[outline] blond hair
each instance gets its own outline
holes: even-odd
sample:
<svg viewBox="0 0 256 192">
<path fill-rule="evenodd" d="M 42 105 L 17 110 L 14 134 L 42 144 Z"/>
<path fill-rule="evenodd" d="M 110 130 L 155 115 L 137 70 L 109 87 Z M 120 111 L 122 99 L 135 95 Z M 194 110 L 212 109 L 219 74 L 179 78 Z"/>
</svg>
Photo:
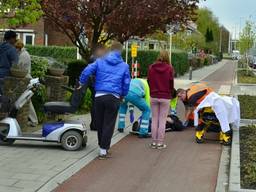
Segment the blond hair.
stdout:
<svg viewBox="0 0 256 192">
<path fill-rule="evenodd" d="M 15 45 L 16 48 L 18 49 L 22 49 L 24 46 L 23 42 L 21 40 L 17 40 L 16 44 Z"/>
<path fill-rule="evenodd" d="M 162 52 L 161 50 L 157 60 L 163 62 L 170 64 L 170 60 L 169 53 L 168 51 L 162 50 Z"/>
</svg>

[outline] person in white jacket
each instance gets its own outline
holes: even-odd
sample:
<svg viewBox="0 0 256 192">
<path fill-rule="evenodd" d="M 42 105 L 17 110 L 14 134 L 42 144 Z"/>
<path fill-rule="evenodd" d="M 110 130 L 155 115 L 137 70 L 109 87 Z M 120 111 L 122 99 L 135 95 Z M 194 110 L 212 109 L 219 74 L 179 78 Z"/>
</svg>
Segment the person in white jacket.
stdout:
<svg viewBox="0 0 256 192">
<path fill-rule="evenodd" d="M 19 68 L 27 71 L 28 72 L 26 76 L 26 78 L 32 78 L 31 73 L 31 59 L 30 55 L 26 50 L 24 47 L 24 45 L 21 41 L 17 41 L 16 46 L 17 51 L 18 51 L 19 56 L 19 60 L 17 66 Z M 36 126 L 38 124 L 38 120 L 34 107 L 32 103 L 32 101 L 30 101 L 29 104 L 29 116 L 28 118 L 30 122 L 29 122 L 31 126 Z"/>
</svg>

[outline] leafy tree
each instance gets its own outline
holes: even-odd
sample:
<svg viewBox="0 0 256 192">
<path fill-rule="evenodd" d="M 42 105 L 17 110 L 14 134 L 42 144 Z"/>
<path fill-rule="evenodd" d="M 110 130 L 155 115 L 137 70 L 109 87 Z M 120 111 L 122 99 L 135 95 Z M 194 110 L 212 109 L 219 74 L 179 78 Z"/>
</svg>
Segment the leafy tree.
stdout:
<svg viewBox="0 0 256 192">
<path fill-rule="evenodd" d="M 218 53 L 219 49 L 220 31 L 220 26 L 218 20 L 209 9 L 205 8 L 203 8 L 197 10 L 197 18 L 196 23 L 198 27 L 198 31 L 205 35 L 205 40 L 206 42 L 205 49 L 209 51 L 209 52 L 213 51 L 214 53 Z"/>
<path fill-rule="evenodd" d="M 115 38 L 120 41 L 123 42 L 133 36 L 138 36 L 143 37 L 156 31 L 157 30 L 166 30 L 166 24 L 175 23 L 183 24 L 192 19 L 195 14 L 199 0 L 149 0 L 93 0 L 89 1 L 81 0 L 42 0 L 43 9 L 45 13 L 45 17 L 53 23 L 63 32 L 68 36 L 75 46 L 76 45 L 79 49 L 81 54 L 86 58 L 89 56 L 90 48 L 97 43 L 104 43 L 111 39 Z"/>
<path fill-rule="evenodd" d="M 207 43 L 212 42 L 214 41 L 213 32 L 213 31 L 208 28 L 207 27 L 206 38 L 205 36 L 206 40 Z"/>
<path fill-rule="evenodd" d="M 20 25 L 37 22 L 36 21 L 42 16 L 43 13 L 41 9 L 41 5 L 40 4 L 41 0 L 0 0 L 0 19 L 3 19 L 3 21 L 0 25 L 1 28 L 8 27 L 16 27 Z"/>
<path fill-rule="evenodd" d="M 178 48 L 179 49 L 183 49 L 188 51 L 197 50 L 203 49 L 205 46 L 205 36 L 198 32 L 194 32 L 191 34 L 187 34 L 189 33 L 182 31 L 184 32 L 179 32 L 173 36 L 173 41 L 174 47 Z"/>
<path fill-rule="evenodd" d="M 255 24 L 251 21 L 247 21 L 245 26 L 240 35 L 239 45 L 240 49 L 240 51 L 242 54 L 246 53 L 253 47 L 256 37 L 255 28 Z"/>
</svg>

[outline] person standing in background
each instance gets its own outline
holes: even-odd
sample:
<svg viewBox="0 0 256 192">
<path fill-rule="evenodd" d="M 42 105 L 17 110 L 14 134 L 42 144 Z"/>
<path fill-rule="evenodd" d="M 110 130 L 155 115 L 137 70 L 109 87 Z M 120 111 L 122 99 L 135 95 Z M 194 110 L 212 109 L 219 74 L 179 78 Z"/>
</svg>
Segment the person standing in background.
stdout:
<svg viewBox="0 0 256 192">
<path fill-rule="evenodd" d="M 148 72 L 148 79 L 150 90 L 151 99 L 152 121 L 152 137 L 153 141 L 150 146 L 154 148 L 162 149 L 168 147 L 164 143 L 165 132 L 166 122 L 166 118 L 168 115 L 171 96 L 174 89 L 174 71 L 172 65 L 170 64 L 169 53 L 166 51 L 161 51 L 159 57 L 155 63 L 155 64 L 151 65 Z"/>
<path fill-rule="evenodd" d="M 28 78 L 32 79 L 31 72 L 31 59 L 30 55 L 26 50 L 24 47 L 24 45 L 21 41 L 17 41 L 15 46 L 16 46 L 17 51 L 19 55 L 19 61 L 17 67 L 28 72 L 26 76 Z M 30 101 L 29 104 L 29 115 L 28 117 L 30 126 L 34 127 L 38 124 L 38 120 L 37 115 L 34 108 L 32 101 Z"/>
<path fill-rule="evenodd" d="M 15 44 L 17 40 L 17 34 L 13 31 L 6 31 L 4 35 L 4 43 L 3 41 L 0 45 L 0 94 L 3 94 L 3 90 L 4 78 L 10 74 L 10 70 L 12 66 L 13 65 L 18 63 L 18 55 L 17 51 L 15 47 Z"/>
<path fill-rule="evenodd" d="M 95 123 L 98 135 L 98 143 L 100 148 L 99 159 L 101 160 L 106 159 L 110 157 L 109 151 L 111 143 L 111 139 L 113 135 L 116 121 L 121 100 L 128 94 L 131 79 L 130 76 L 129 66 L 123 61 L 121 53 L 123 46 L 120 42 L 112 42 L 111 50 L 105 57 L 97 59 L 94 63 L 85 68 L 80 77 L 80 88 L 86 83 L 91 75 L 95 75 L 95 92 L 96 90 L 95 99 Z"/>
</svg>

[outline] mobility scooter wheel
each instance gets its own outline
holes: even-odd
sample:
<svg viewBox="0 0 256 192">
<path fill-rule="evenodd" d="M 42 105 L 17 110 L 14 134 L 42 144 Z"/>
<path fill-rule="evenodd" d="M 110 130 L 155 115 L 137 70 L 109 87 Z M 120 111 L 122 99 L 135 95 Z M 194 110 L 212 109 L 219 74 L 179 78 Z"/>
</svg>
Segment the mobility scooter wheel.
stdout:
<svg viewBox="0 0 256 192">
<path fill-rule="evenodd" d="M 0 145 L 11 145 L 16 141 L 13 139 L 8 139 L 6 138 L 8 134 L 9 130 L 10 129 L 1 129 L 0 127 Z"/>
<path fill-rule="evenodd" d="M 13 139 L 4 139 L 0 138 L 0 145 L 11 145 L 16 141 Z"/>
<path fill-rule="evenodd" d="M 78 150 L 82 147 L 83 143 L 83 138 L 81 134 L 77 131 L 66 131 L 68 132 L 64 133 L 61 139 L 61 143 L 63 148 L 66 150 L 70 151 L 74 151 Z"/>
</svg>

